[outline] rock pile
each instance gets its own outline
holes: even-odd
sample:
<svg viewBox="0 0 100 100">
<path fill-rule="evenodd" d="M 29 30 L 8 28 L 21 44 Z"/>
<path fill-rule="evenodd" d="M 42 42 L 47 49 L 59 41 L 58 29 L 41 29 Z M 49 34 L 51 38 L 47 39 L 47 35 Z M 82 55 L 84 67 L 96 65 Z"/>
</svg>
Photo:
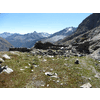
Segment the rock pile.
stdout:
<svg viewBox="0 0 100 100">
<path fill-rule="evenodd" d="M 43 43 L 40 41 L 39 41 L 35 44 L 34 48 L 39 49 L 47 50 L 48 49 L 58 50 L 64 45 L 55 45 L 49 42 Z M 64 47 L 66 47 L 65 45 Z"/>
<path fill-rule="evenodd" d="M 28 48 L 9 48 L 9 51 L 15 51 L 26 52 L 30 52 L 32 50 Z"/>
</svg>

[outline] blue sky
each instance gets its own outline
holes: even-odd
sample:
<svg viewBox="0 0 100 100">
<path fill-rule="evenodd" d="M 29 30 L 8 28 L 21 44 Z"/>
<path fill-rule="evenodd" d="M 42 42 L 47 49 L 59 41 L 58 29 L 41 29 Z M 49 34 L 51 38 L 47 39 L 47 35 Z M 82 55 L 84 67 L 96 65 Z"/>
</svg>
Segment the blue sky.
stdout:
<svg viewBox="0 0 100 100">
<path fill-rule="evenodd" d="M 67 27 L 71 27 L 71 26 L 75 27 L 79 27 L 78 26 L 85 18 L 91 14 L 92 13 L 1 13 L 0 16 L 0 33 L 6 32 L 15 33 L 19 33 L 23 34 L 30 33 L 35 31 L 39 32 L 43 32 L 54 33 L 63 29 Z"/>
</svg>

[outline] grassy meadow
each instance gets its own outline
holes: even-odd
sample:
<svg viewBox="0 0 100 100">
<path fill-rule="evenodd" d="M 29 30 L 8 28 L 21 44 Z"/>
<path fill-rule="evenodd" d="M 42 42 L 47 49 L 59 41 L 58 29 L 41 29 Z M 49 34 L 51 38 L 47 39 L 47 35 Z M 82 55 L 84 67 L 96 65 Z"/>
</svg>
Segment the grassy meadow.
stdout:
<svg viewBox="0 0 100 100">
<path fill-rule="evenodd" d="M 6 72 L 0 73 L 0 88 L 80 88 L 80 86 L 84 84 L 89 82 L 92 86 L 92 88 L 100 88 L 100 78 L 94 76 L 98 73 L 100 73 L 100 62 L 97 61 L 93 59 L 88 56 L 79 57 L 73 56 L 68 57 L 58 56 L 54 57 L 42 56 L 34 56 L 30 53 L 14 52 L 15 53 L 9 52 L 0 52 L 0 58 L 2 58 L 2 54 L 6 54 L 12 58 L 10 60 L 6 60 L 1 64 L 2 66 L 6 65 L 10 68 L 13 69 L 13 72 L 9 74 L 5 73 Z M 45 72 L 50 72 L 55 73 L 57 74 L 57 78 L 45 75 Z M 79 64 L 76 64 L 74 63 L 76 59 L 79 59 Z"/>
</svg>

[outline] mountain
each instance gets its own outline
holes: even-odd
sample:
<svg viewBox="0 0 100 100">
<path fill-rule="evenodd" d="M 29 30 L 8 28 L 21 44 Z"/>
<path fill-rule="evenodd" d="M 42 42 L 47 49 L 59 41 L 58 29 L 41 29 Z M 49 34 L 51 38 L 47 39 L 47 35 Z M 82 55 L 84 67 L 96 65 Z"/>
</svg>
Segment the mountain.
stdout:
<svg viewBox="0 0 100 100">
<path fill-rule="evenodd" d="M 78 36 L 83 34 L 88 31 L 93 29 L 94 28 L 99 26 L 100 24 L 100 13 L 94 13 L 92 14 L 82 21 L 82 23 L 80 23 L 76 31 L 77 32 L 73 32 L 75 33 L 71 35 L 66 37 L 62 40 L 56 43 L 57 44 L 66 44 L 70 43 L 70 41 Z"/>
<path fill-rule="evenodd" d="M 33 46 L 35 46 L 33 45 L 37 42 L 35 41 L 38 41 L 48 36 L 50 34 L 46 33 L 46 34 L 42 32 L 43 33 L 38 33 L 35 31 L 32 33 L 28 33 L 23 35 L 19 34 L 13 34 L 10 36 L 9 36 L 6 38 L 5 39 L 9 42 L 15 47 L 24 47 L 31 48 Z"/>
<path fill-rule="evenodd" d="M 5 32 L 3 33 L 2 34 L 1 32 L 0 37 L 5 38 L 12 35 L 11 33 Z"/>
<path fill-rule="evenodd" d="M 55 43 L 56 44 L 60 44 L 65 45 L 69 48 L 70 47 L 71 54 L 72 53 L 76 54 L 75 55 L 79 53 L 84 54 L 89 54 L 90 57 L 95 58 L 95 59 L 100 61 L 100 13 L 94 13 L 92 14 L 85 19 L 83 21 L 78 27 L 76 31 L 77 32 L 73 32 L 75 33 L 67 37 L 62 40 Z"/>
<path fill-rule="evenodd" d="M 9 42 L 4 39 L 0 37 L 0 51 L 8 51 L 10 47 L 13 47 Z"/>
<path fill-rule="evenodd" d="M 1 33 L 0 36 L 0 37 L 4 38 L 8 38 L 6 37 L 13 35 L 14 34 L 18 34 L 20 33 L 15 33 L 3 32 L 5 33 Z"/>
<path fill-rule="evenodd" d="M 48 38 L 44 40 L 40 40 L 44 43 L 45 42 L 49 42 L 53 43 L 62 39 L 65 37 L 70 35 L 73 34 L 73 31 L 74 33 L 77 28 L 73 27 L 69 27 L 67 28 L 66 28 L 60 31 L 55 33 L 48 37 L 46 37 Z"/>
<path fill-rule="evenodd" d="M 37 34 L 40 34 L 44 37 L 49 37 L 51 34 L 44 32 L 40 32 Z"/>
</svg>

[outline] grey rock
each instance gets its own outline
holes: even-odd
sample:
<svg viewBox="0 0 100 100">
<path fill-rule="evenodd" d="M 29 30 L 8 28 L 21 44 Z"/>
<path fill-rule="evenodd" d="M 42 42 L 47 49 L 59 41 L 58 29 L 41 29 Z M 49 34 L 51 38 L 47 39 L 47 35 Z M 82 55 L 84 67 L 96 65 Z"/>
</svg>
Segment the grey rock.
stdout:
<svg viewBox="0 0 100 100">
<path fill-rule="evenodd" d="M 79 60 L 77 59 L 76 58 L 75 64 L 79 64 Z"/>
<path fill-rule="evenodd" d="M 82 88 L 91 88 L 93 86 L 89 83 L 85 83 L 87 84 L 83 84 L 82 86 L 79 87 Z"/>
<path fill-rule="evenodd" d="M 45 75 L 50 76 L 56 78 L 58 78 L 57 73 L 47 72 L 45 72 Z"/>
</svg>

